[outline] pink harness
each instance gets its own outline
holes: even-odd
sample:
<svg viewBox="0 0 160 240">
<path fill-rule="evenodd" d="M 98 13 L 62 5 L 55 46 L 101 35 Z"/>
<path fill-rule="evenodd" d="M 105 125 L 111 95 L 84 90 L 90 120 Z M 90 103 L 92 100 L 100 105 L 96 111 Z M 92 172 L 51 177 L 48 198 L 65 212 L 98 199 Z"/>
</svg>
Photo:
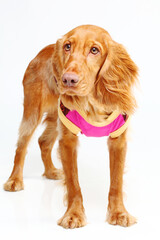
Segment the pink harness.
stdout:
<svg viewBox="0 0 160 240">
<path fill-rule="evenodd" d="M 83 134 L 87 136 L 88 137 L 99 137 L 108 136 L 112 133 L 121 128 L 126 122 L 128 118 L 126 114 L 120 114 L 109 124 L 105 126 L 100 127 L 94 126 L 89 123 L 75 110 L 70 110 L 64 106 L 62 102 L 60 102 L 60 108 L 65 117 L 75 125 L 79 128 L 81 129 L 81 134 Z"/>
</svg>

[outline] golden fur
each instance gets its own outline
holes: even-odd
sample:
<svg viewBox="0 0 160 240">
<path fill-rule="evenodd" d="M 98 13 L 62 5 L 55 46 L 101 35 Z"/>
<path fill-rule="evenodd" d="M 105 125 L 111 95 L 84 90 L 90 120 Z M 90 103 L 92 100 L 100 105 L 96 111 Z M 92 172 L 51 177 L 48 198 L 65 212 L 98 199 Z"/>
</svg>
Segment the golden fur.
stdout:
<svg viewBox="0 0 160 240">
<path fill-rule="evenodd" d="M 4 189 L 8 191 L 18 191 L 23 189 L 23 169 L 25 156 L 28 144 L 36 128 L 41 121 L 43 114 L 47 113 L 45 120 L 46 124 L 46 128 L 39 140 L 39 145 L 41 150 L 41 154 L 45 169 L 44 174 L 47 178 L 54 179 L 61 179 L 63 175 L 62 171 L 55 168 L 51 159 L 51 150 L 60 131 L 59 150 L 63 168 L 67 190 L 67 195 L 68 205 L 67 210 L 63 217 L 59 220 L 58 224 L 66 228 L 83 227 L 86 223 L 82 196 L 78 180 L 77 163 L 77 151 L 78 137 L 72 134 L 60 121 L 57 129 L 57 103 L 59 96 L 66 105 L 72 110 L 75 104 L 85 111 L 89 118 L 101 122 L 113 111 L 118 109 L 122 113 L 124 112 L 129 115 L 133 114 L 136 107 L 136 102 L 132 93 L 132 89 L 137 79 L 137 68 L 126 51 L 123 46 L 113 41 L 110 35 L 104 29 L 90 25 L 86 25 L 75 28 L 65 35 L 54 44 L 46 47 L 31 61 L 25 73 L 23 81 L 24 91 L 24 109 L 23 118 L 19 130 L 19 136 L 14 163 L 14 167 L 10 177 L 4 185 Z M 118 224 L 124 226 L 129 226 L 137 221 L 126 210 L 123 203 L 122 189 L 123 179 L 123 172 L 127 145 L 126 132 L 116 139 L 108 138 L 108 145 L 110 157 L 110 185 L 107 221 L 111 224 Z M 66 86 L 62 80 L 65 73 L 75 74 L 79 81 L 73 86 Z"/>
</svg>

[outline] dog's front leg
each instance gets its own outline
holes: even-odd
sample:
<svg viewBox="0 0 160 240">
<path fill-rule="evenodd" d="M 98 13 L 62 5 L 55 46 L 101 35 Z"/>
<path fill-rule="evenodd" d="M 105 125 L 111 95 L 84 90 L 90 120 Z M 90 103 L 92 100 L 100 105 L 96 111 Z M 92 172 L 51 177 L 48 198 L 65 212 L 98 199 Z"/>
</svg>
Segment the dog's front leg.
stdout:
<svg viewBox="0 0 160 240">
<path fill-rule="evenodd" d="M 109 138 L 108 143 L 110 159 L 110 183 L 109 200 L 107 218 L 107 220 L 110 224 L 117 225 L 117 224 L 125 227 L 133 224 L 136 223 L 136 219 L 127 212 L 124 206 L 123 199 L 123 188 L 122 190 L 123 184 L 123 175 L 125 160 L 127 145 L 126 137 L 126 133 L 125 131 L 122 135 L 117 138 Z"/>
<path fill-rule="evenodd" d="M 67 189 L 67 193 L 68 207 L 66 212 L 62 218 L 57 223 L 65 228 L 75 228 L 84 226 L 86 224 L 84 211 L 83 202 L 81 191 L 78 180 L 77 159 L 77 151 L 78 137 L 74 135 L 61 123 L 60 124 L 61 138 L 59 142 L 59 150 L 62 163 L 65 176 L 65 182 Z"/>
</svg>

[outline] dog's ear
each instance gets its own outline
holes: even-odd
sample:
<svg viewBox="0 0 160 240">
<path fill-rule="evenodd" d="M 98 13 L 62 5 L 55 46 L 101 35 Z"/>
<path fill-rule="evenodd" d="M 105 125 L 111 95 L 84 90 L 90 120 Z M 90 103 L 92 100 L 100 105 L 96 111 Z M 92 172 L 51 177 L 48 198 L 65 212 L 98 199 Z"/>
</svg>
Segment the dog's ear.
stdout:
<svg viewBox="0 0 160 240">
<path fill-rule="evenodd" d="M 132 93 L 132 88 L 136 81 L 138 73 L 138 69 L 134 62 L 131 59 L 129 55 L 123 46 L 111 40 L 108 44 L 108 53 L 104 62 L 104 63 L 99 72 L 96 84 L 96 93 L 101 98 L 103 103 L 108 104 L 114 105 L 114 107 L 118 106 L 117 107 L 122 111 L 129 114 L 133 113 L 136 106 L 136 102 L 134 97 Z"/>
</svg>

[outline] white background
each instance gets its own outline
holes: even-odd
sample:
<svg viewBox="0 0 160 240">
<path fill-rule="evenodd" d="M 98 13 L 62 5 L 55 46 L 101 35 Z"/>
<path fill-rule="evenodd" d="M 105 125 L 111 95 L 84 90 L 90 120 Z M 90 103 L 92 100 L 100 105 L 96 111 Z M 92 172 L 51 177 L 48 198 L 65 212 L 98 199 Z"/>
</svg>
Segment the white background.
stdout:
<svg viewBox="0 0 160 240">
<path fill-rule="evenodd" d="M 59 0 L 0 0 L 0 108 L 1 112 L 0 121 L 0 239 L 63 239 L 83 239 L 97 237 L 104 239 L 160 239 L 159 221 L 160 211 L 160 197 L 159 193 L 160 185 L 160 158 L 159 153 L 160 143 L 159 139 L 160 133 L 159 123 L 160 113 L 160 76 L 159 72 L 160 58 L 160 0 L 113 0 L 83 1 L 69 0 L 65 1 Z M 95 24 L 108 30 L 114 40 L 124 45 L 139 68 L 140 89 L 137 94 L 139 108 L 132 119 L 132 126 L 126 164 L 126 173 L 124 179 L 124 195 L 126 206 L 129 212 L 138 218 L 138 223 L 130 228 L 114 227 L 105 222 L 107 207 L 107 197 L 109 185 L 108 151 L 105 138 L 98 139 L 81 137 L 78 160 L 80 185 L 82 189 L 88 224 L 84 229 L 66 230 L 56 225 L 56 221 L 62 216 L 65 210 L 63 203 L 63 189 L 58 181 L 53 181 L 41 178 L 43 167 L 37 142 L 38 137 L 43 129 L 39 127 L 29 147 L 24 170 L 24 178 L 25 190 L 17 193 L 11 193 L 3 191 L 3 184 L 8 178 L 12 168 L 16 142 L 23 109 L 23 89 L 21 84 L 24 72 L 29 62 L 44 46 L 53 43 L 64 34 L 73 28 L 82 24 Z M 56 152 L 54 149 L 53 156 L 56 166 L 60 168 L 60 163 L 56 158 Z"/>
</svg>

